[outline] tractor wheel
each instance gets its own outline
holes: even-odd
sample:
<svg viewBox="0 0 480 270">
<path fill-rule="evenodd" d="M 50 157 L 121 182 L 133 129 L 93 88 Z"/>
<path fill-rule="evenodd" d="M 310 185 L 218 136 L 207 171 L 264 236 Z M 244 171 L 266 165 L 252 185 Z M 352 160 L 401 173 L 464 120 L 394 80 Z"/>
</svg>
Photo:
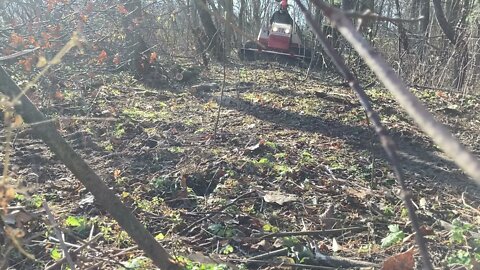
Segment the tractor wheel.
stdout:
<svg viewBox="0 0 480 270">
<path fill-rule="evenodd" d="M 239 50 L 239 56 L 240 60 L 245 61 L 255 61 L 257 57 L 257 52 L 258 46 L 256 42 L 252 41 L 247 41 L 243 47 Z"/>
</svg>

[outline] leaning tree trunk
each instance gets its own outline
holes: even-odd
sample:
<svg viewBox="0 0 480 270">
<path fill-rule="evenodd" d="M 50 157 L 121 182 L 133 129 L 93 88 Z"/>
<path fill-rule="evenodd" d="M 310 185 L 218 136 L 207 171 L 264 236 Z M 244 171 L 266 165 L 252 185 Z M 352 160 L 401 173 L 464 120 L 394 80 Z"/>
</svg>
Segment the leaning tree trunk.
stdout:
<svg viewBox="0 0 480 270">
<path fill-rule="evenodd" d="M 444 13 L 442 6 L 441 0 L 432 0 L 435 12 L 435 15 L 440 27 L 448 39 L 452 44 L 456 44 L 456 37 L 454 29 L 452 27 L 447 20 Z"/>
<path fill-rule="evenodd" d="M 169 270 L 177 270 L 182 268 L 155 239 L 151 233 L 142 225 L 129 208 L 127 208 L 119 198 L 112 190 L 93 170 L 59 133 L 55 126 L 55 122 L 50 119 L 46 118 L 22 91 L 11 78 L 9 74 L 0 66 L 0 92 L 5 95 L 13 99 L 20 97 L 19 101 L 15 106 L 15 111 L 23 118 L 25 122 L 31 125 L 33 135 L 43 140 L 49 148 L 65 165 L 73 174 L 85 187 L 88 191 L 92 193 L 98 205 L 108 212 L 148 256 L 153 260 L 154 264 L 162 269 Z"/>
<path fill-rule="evenodd" d="M 219 32 L 218 32 L 216 27 L 209 12 L 206 0 L 195 0 L 196 6 L 198 9 L 198 13 L 208 39 L 208 48 L 215 56 L 219 61 L 224 61 L 224 49 L 222 43 L 221 37 Z"/>
</svg>

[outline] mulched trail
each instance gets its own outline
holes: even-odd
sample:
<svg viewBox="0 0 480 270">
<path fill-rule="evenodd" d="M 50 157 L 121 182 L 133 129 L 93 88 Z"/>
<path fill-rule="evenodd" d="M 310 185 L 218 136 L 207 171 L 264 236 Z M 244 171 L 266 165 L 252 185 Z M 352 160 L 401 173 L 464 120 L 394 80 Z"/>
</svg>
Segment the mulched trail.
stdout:
<svg viewBox="0 0 480 270">
<path fill-rule="evenodd" d="M 415 244 L 411 226 L 400 198 L 399 190 L 376 136 L 366 120 L 364 112 L 350 89 L 335 85 L 335 78 L 314 73 L 307 77 L 304 69 L 257 63 L 248 65 L 229 66 L 226 71 L 224 95 L 220 94 L 223 82 L 223 68 L 218 66 L 203 72 L 197 82 L 156 89 L 145 88 L 124 74 L 99 75 L 107 79 L 103 85 L 70 90 L 60 99 L 40 108 L 51 117 L 61 117 L 57 126 L 68 141 L 134 212 L 145 225 L 173 254 L 237 267 L 242 260 L 254 258 L 258 261 L 244 266 L 249 269 L 279 269 L 278 264 L 261 262 L 277 258 L 287 263 L 319 264 L 321 253 L 379 265 L 388 257 L 405 251 Z M 11 163 L 11 173 L 19 195 L 11 204 L 11 209 L 24 209 L 30 220 L 13 225 L 25 230 L 23 247 L 37 259 L 34 263 L 15 250 L 10 253 L 10 265 L 16 269 L 43 269 L 54 262 L 54 251 L 60 249 L 40 202 L 46 200 L 72 247 L 77 248 L 97 234 L 103 234 L 75 257 L 82 269 L 118 269 L 122 265 L 150 268 L 134 244 L 95 202 L 93 198 L 42 142 L 30 136 L 27 127 L 15 133 Z M 437 267 L 446 267 L 448 257 L 465 248 L 463 244 L 451 242 L 451 225 L 455 219 L 479 227 L 480 191 L 412 122 L 384 89 L 374 87 L 367 90 L 398 147 L 406 180 L 411 190 L 434 263 Z M 470 149 L 479 154 L 479 98 L 429 90 L 417 90 L 417 94 L 442 122 L 449 126 Z M 397 225 L 404 233 L 403 241 L 381 248 L 382 240 L 389 235 L 389 225 Z M 70 217 L 84 217 L 87 223 L 80 226 L 67 222 Z M 216 83 L 219 87 L 200 89 L 191 86 L 200 83 Z M 220 103 L 221 107 L 216 137 L 214 133 Z M 319 231 L 295 236 L 298 231 Z M 268 235 L 275 232 L 292 233 L 288 235 Z M 289 247 L 291 251 L 278 251 Z"/>
</svg>

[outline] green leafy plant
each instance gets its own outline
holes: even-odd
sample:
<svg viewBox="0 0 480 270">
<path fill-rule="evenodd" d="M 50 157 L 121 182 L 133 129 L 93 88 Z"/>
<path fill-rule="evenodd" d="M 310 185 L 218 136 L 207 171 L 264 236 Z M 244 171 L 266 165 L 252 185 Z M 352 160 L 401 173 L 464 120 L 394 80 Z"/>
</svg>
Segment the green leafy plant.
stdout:
<svg viewBox="0 0 480 270">
<path fill-rule="evenodd" d="M 118 123 L 120 124 L 116 124 L 115 127 L 114 133 L 115 137 L 120 138 L 126 133 L 125 129 L 123 125 L 123 124 Z"/>
<path fill-rule="evenodd" d="M 404 239 L 405 235 L 405 233 L 401 230 L 397 224 L 393 224 L 388 226 L 390 232 L 386 237 L 381 240 L 382 244 L 381 245 L 382 248 L 386 248 L 398 243 Z"/>
<path fill-rule="evenodd" d="M 264 224 L 262 228 L 264 230 L 262 231 L 269 232 L 273 232 L 271 233 L 279 232 L 279 228 L 270 224 L 266 223 L 268 224 Z"/>
<path fill-rule="evenodd" d="M 223 254 L 227 255 L 233 253 L 234 249 L 233 246 L 229 245 L 227 245 L 223 247 L 220 252 Z"/>
<path fill-rule="evenodd" d="M 88 235 L 89 231 L 90 225 L 86 217 L 82 216 L 68 216 L 65 221 L 64 224 L 69 227 L 73 228 L 73 231 L 82 236 L 84 236 Z"/>
<path fill-rule="evenodd" d="M 187 258 L 182 256 L 178 256 L 174 258 L 180 263 L 184 265 L 184 269 L 189 270 L 226 270 L 229 268 L 225 265 L 221 264 L 218 265 L 214 264 L 205 264 L 194 262 Z"/>
<path fill-rule="evenodd" d="M 293 169 L 289 166 L 284 164 L 274 165 L 274 170 L 281 176 L 288 174 L 293 172 Z"/>
<path fill-rule="evenodd" d="M 223 237 L 229 238 L 234 236 L 235 234 L 235 232 L 233 228 L 224 225 L 219 223 L 216 223 L 209 226 L 208 227 L 208 231 L 213 234 L 218 236 Z"/>
<path fill-rule="evenodd" d="M 58 261 L 58 260 L 62 259 L 63 256 L 61 251 L 57 248 L 56 247 L 54 248 L 50 251 L 50 256 L 53 260 Z"/>
<path fill-rule="evenodd" d="M 44 195 L 40 195 L 34 194 L 36 195 L 32 195 L 27 201 L 27 206 L 34 208 L 38 208 L 42 207 L 43 202 L 45 199 Z"/>
<path fill-rule="evenodd" d="M 471 255 L 468 251 L 464 250 L 457 250 L 456 252 L 448 257 L 447 262 L 449 266 L 456 265 L 460 265 L 469 266 L 471 263 Z"/>
<path fill-rule="evenodd" d="M 273 167 L 273 163 L 271 162 L 269 158 L 265 157 L 263 157 L 259 159 L 256 163 L 258 165 L 262 167 L 270 168 Z"/>
<path fill-rule="evenodd" d="M 309 152 L 305 150 L 304 150 L 301 155 L 300 163 L 301 161 L 301 163 L 306 165 L 313 164 L 314 160 L 314 159 L 313 155 Z"/>
<path fill-rule="evenodd" d="M 140 257 L 136 257 L 126 262 L 121 263 L 124 265 L 125 269 L 132 270 L 144 270 L 151 269 L 152 266 L 149 259 L 145 257 L 141 256 Z"/>
<path fill-rule="evenodd" d="M 464 223 L 457 219 L 456 219 L 451 222 L 453 226 L 451 230 L 450 241 L 453 243 L 460 244 L 464 242 L 465 242 L 466 236 L 466 235 L 469 231 L 473 229 L 473 225 L 466 223 Z"/>
<path fill-rule="evenodd" d="M 474 269 L 474 262 L 480 261 L 480 239 L 475 239 L 470 236 L 470 232 L 475 229 L 475 226 L 471 224 L 462 222 L 458 219 L 454 219 L 452 222 L 453 227 L 451 228 L 450 235 L 450 242 L 453 244 L 461 245 L 466 248 L 455 250 L 452 254 L 448 256 L 447 260 L 448 266 L 458 265 L 462 265 L 469 269 Z"/>
</svg>

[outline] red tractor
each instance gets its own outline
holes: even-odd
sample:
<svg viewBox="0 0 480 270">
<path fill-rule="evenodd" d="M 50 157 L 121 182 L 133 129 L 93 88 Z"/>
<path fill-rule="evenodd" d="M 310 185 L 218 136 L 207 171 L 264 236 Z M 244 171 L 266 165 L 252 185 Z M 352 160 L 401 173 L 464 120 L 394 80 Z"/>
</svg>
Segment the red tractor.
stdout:
<svg viewBox="0 0 480 270">
<path fill-rule="evenodd" d="M 239 51 L 239 57 L 243 60 L 255 60 L 264 55 L 276 56 L 284 56 L 288 58 L 298 59 L 299 58 L 309 61 L 311 57 L 311 53 L 309 49 L 305 48 L 300 39 L 297 26 L 287 10 L 288 7 L 287 0 L 275 0 L 278 2 L 282 1 L 279 8 L 271 17 L 268 25 L 266 25 L 261 28 L 256 41 L 247 41 Z"/>
</svg>

